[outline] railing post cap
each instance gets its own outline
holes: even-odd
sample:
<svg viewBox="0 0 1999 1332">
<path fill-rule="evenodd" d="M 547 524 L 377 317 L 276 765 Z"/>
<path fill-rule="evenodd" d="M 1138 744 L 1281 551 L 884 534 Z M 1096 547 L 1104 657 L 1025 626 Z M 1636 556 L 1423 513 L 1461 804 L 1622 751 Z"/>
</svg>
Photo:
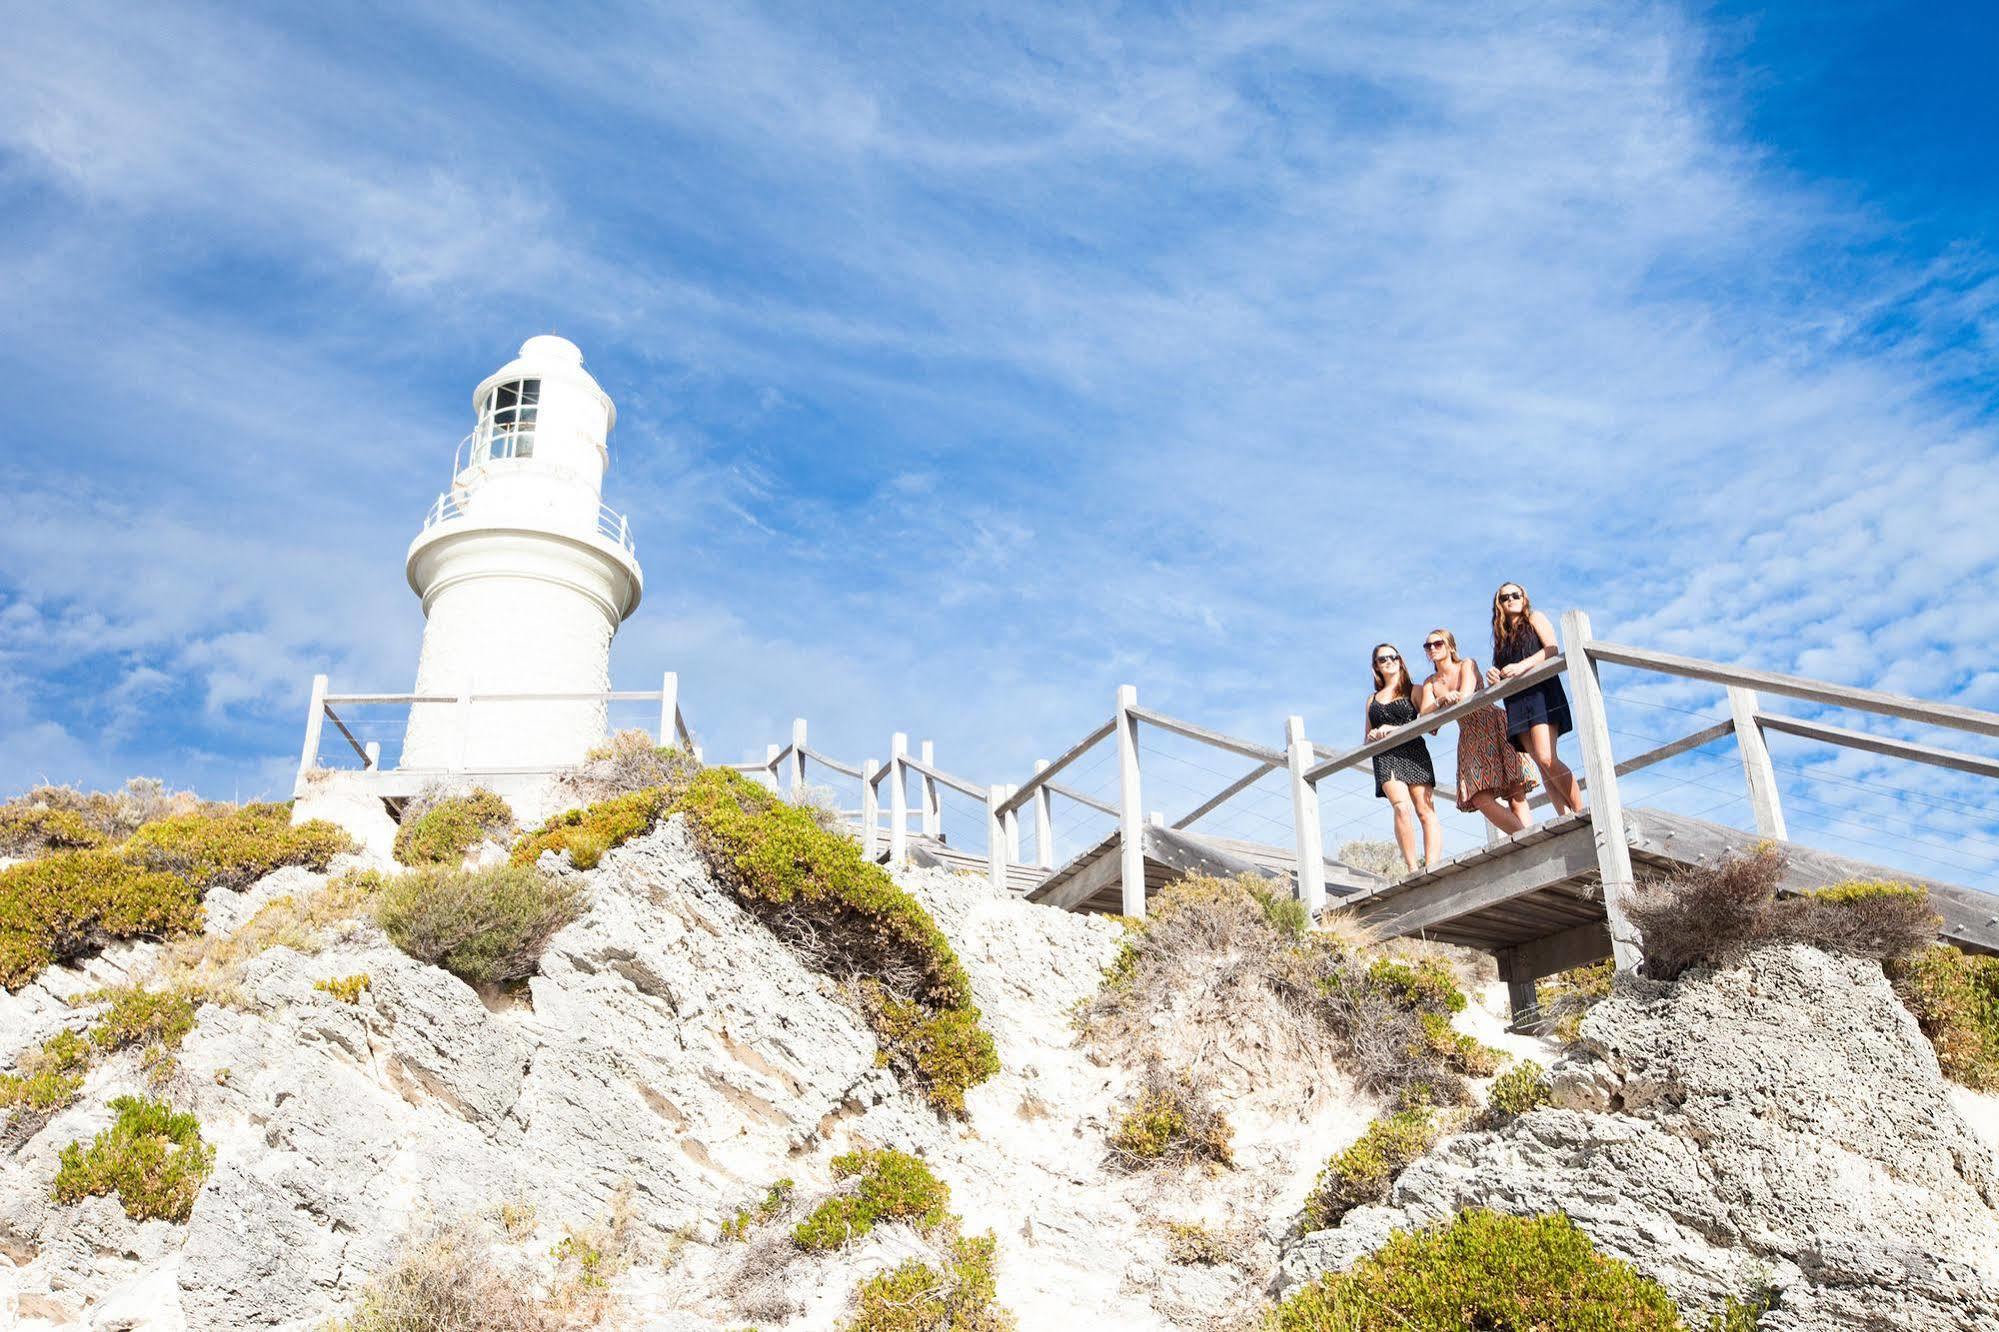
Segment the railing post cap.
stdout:
<svg viewBox="0 0 1999 1332">
<path fill-rule="evenodd" d="M 1304 718 L 1300 715 L 1289 715 L 1286 720 L 1285 729 L 1287 740 L 1292 741 L 1304 739 Z"/>
<path fill-rule="evenodd" d="M 1120 707 L 1125 707 L 1137 703 L 1137 689 L 1135 685 L 1127 684 L 1120 684 L 1117 689 L 1117 702 Z"/>
</svg>

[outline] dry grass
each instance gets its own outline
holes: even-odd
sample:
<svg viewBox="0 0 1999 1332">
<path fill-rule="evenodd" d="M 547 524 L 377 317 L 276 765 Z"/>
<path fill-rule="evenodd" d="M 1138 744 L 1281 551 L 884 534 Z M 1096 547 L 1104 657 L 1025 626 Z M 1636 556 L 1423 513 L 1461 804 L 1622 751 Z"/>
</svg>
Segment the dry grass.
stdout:
<svg viewBox="0 0 1999 1332">
<path fill-rule="evenodd" d="M 658 746 L 646 731 L 633 729 L 616 732 L 605 744 L 588 752 L 585 762 L 563 772 L 558 778 L 562 789 L 573 803 L 585 806 L 620 795 L 661 788 L 677 790 L 685 787 L 702 770 L 690 751 L 679 748 Z"/>
<path fill-rule="evenodd" d="M 1151 1060 L 1136 1098 L 1112 1135 L 1109 1149 L 1113 1164 L 1127 1171 L 1202 1164 L 1232 1166 L 1232 1127 L 1204 1088 L 1185 1075 L 1171 1075 L 1161 1061 Z"/>
<path fill-rule="evenodd" d="M 633 1207 L 634 1186 L 626 1181 L 613 1194 L 602 1217 L 586 1226 L 568 1228 L 550 1253 L 557 1264 L 548 1302 L 551 1310 L 562 1315 L 569 1324 L 601 1322 L 615 1311 L 619 1302 L 610 1287 L 616 1277 L 630 1267 L 637 1254 Z"/>
<path fill-rule="evenodd" d="M 281 896 L 268 902 L 240 928 L 226 936 L 194 936 L 169 943 L 155 965 L 155 980 L 170 988 L 196 991 L 211 1001 L 241 1007 L 241 968 L 247 960 L 280 945 L 308 955 L 318 952 L 367 915 L 382 881 L 378 873 L 364 872 L 341 876 L 303 897 Z"/>
<path fill-rule="evenodd" d="M 368 1282 L 354 1318 L 334 1326 L 334 1332 L 553 1332 L 561 1324 L 534 1299 L 529 1284 L 520 1274 L 503 1269 L 494 1261 L 487 1241 L 469 1226 L 453 1226 L 408 1239 L 389 1268 Z"/>
<path fill-rule="evenodd" d="M 130 778 L 119 792 L 82 792 L 67 786 L 39 786 L 0 806 L 0 855 L 18 856 L 40 854 L 43 850 L 115 843 L 125 839 L 147 822 L 225 807 L 204 802 L 192 792 L 172 792 L 158 778 Z"/>
</svg>

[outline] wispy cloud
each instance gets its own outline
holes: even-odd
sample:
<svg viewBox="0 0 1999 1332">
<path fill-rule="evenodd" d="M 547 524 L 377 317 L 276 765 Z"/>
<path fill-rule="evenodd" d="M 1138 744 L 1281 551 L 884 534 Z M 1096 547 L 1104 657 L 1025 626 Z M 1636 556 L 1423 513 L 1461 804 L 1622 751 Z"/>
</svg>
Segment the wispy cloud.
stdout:
<svg viewBox="0 0 1999 1332">
<path fill-rule="evenodd" d="M 0 333 L 29 387 L 0 563 L 22 689 L 1 783 L 64 754 L 84 699 L 49 679 L 86 671 L 120 761 L 169 768 L 185 740 L 226 722 L 223 754 L 283 753 L 313 668 L 374 688 L 407 680 L 421 623 L 398 560 L 465 424 L 464 393 L 526 334 L 553 326 L 579 340 L 622 410 L 609 500 L 632 510 L 649 573 L 647 605 L 619 638 L 621 679 L 677 667 L 715 752 L 755 752 L 793 712 L 812 716 L 834 753 L 879 753 L 889 729 L 930 730 L 967 772 L 1017 771 L 1098 719 L 1121 679 L 1176 710 L 1271 738 L 1285 712 L 1346 739 L 1372 644 L 1450 622 L 1471 643 L 1499 578 L 1526 580 L 1542 605 L 1587 604 L 1619 637 L 1991 705 L 1992 582 L 1995 438 L 1986 408 L 1999 281 L 1985 252 L 1911 253 L 1851 194 L 1790 175 L 1750 138 L 1698 12 L 1573 1 L 1524 14 L 1463 7 L 1270 3 L 1139 12 L 1051 6 L 872 23 L 805 7 L 610 6 L 564 23 L 448 5 L 351 24 L 196 5 L 168 13 L 81 5 L 20 18 L 0 59 L 0 184 L 20 225 L 0 248 L 0 278 L 39 318 Z"/>
</svg>

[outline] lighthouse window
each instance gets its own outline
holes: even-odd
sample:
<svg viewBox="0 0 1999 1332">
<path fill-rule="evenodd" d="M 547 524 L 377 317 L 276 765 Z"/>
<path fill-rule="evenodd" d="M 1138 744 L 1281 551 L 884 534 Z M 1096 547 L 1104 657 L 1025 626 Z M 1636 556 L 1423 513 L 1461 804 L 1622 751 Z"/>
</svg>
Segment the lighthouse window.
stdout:
<svg viewBox="0 0 1999 1332">
<path fill-rule="evenodd" d="M 531 457 L 533 452 L 533 438 L 538 408 L 540 385 L 539 379 L 527 379 L 499 385 L 490 394 L 482 408 L 479 432 L 483 445 L 481 452 L 490 459 Z"/>
</svg>

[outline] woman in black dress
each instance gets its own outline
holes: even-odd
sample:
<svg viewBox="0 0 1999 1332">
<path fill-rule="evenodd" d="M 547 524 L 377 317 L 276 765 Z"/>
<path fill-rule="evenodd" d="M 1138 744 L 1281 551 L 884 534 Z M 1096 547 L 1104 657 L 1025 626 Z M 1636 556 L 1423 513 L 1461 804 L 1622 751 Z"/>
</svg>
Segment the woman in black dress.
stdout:
<svg viewBox="0 0 1999 1332">
<path fill-rule="evenodd" d="M 1421 735 L 1413 735 L 1408 741 L 1373 758 L 1376 794 L 1391 801 L 1395 837 L 1409 871 L 1418 868 L 1416 824 L 1421 821 L 1424 865 L 1435 864 L 1441 850 L 1441 828 L 1434 806 L 1435 773 L 1427 746 Z M 1373 650 L 1374 689 L 1365 708 L 1365 739 L 1370 742 L 1417 719 L 1421 709 L 1416 689 L 1396 647 L 1382 643 Z"/>
<path fill-rule="evenodd" d="M 1571 770 L 1560 760 L 1556 748 L 1557 737 L 1573 730 L 1568 701 L 1559 679 L 1552 677 L 1505 699 L 1508 740 L 1536 764 L 1558 815 L 1583 810 L 1582 791 Z M 1488 684 L 1499 684 L 1561 654 L 1556 633 L 1547 616 L 1533 609 L 1525 591 L 1518 583 L 1503 583 L 1494 596 L 1492 622 L 1494 667 L 1485 674 Z"/>
</svg>

